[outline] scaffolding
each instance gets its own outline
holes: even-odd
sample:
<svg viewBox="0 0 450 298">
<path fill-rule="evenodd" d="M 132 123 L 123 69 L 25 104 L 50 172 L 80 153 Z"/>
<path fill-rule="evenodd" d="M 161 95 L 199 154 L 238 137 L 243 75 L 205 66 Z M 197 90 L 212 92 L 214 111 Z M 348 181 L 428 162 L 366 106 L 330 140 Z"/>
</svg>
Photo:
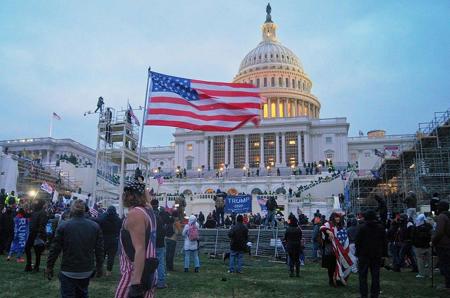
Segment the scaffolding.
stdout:
<svg viewBox="0 0 450 298">
<path fill-rule="evenodd" d="M 374 198 L 381 197 L 387 205 L 388 213 L 403 212 L 404 208 L 404 201 L 409 192 L 414 192 L 417 197 L 419 206 L 428 206 L 430 198 L 437 192 L 441 198 L 447 198 L 450 194 L 450 110 L 435 113 L 432 121 L 425 123 L 419 123 L 419 129 L 415 136 L 414 142 L 400 142 L 398 156 L 382 158 L 379 163 L 375 165 L 371 176 L 350 175 L 349 182 L 350 212 L 358 213 L 371 208 L 378 208 L 378 203 Z"/>
<path fill-rule="evenodd" d="M 423 202 L 429 200 L 434 193 L 438 193 L 441 199 L 450 197 L 450 108 L 447 111 L 434 113 L 434 117 L 430 122 L 424 123 L 419 123 L 419 129 L 417 133 L 416 152 L 416 158 L 415 169 L 418 189 L 419 187 L 418 198 Z"/>
<path fill-rule="evenodd" d="M 138 166 L 146 172 L 148 169 L 148 163 L 147 159 L 140 157 L 138 152 L 139 136 L 139 126 L 132 122 L 132 117 L 129 110 L 123 110 L 117 111 L 110 107 L 100 113 L 98 127 L 96 158 L 95 168 L 96 174 L 96 182 L 94 186 L 94 201 L 97 202 L 101 201 L 105 206 L 114 205 L 119 208 L 119 214 L 123 214 L 122 204 L 120 202 L 125 181 L 128 179 L 134 179 L 135 170 Z"/>
</svg>

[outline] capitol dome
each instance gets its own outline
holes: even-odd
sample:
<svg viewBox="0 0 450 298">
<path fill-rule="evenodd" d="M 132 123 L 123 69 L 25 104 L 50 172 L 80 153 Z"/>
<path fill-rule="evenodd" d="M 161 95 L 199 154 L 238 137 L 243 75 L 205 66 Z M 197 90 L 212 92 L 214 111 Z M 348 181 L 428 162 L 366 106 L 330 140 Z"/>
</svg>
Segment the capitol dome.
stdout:
<svg viewBox="0 0 450 298">
<path fill-rule="evenodd" d="M 302 63 L 295 53 L 278 41 L 276 33 L 277 25 L 271 20 L 271 8 L 269 3 L 266 10 L 267 14 L 265 23 L 262 26 L 262 40 L 257 47 L 252 50 L 245 56 L 240 65 L 239 70 L 233 81 L 239 83 L 250 83 L 260 88 L 262 94 L 267 100 L 263 108 L 262 114 L 262 119 L 273 118 L 300 117 L 318 118 L 321 106 L 319 101 L 315 96 L 311 94 L 312 82 L 304 71 Z"/>
</svg>

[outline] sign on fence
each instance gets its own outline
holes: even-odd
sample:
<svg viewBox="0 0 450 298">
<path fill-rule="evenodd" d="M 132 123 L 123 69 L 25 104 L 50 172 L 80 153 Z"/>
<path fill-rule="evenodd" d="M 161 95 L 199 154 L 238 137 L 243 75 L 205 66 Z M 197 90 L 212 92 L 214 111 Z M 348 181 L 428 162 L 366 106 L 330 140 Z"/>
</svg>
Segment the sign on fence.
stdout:
<svg viewBox="0 0 450 298">
<path fill-rule="evenodd" d="M 237 214 L 242 213 L 248 213 L 252 212 L 252 196 L 250 195 L 238 195 L 236 196 L 228 196 L 226 197 L 225 208 L 225 213 L 233 213 L 233 212 Z"/>
</svg>

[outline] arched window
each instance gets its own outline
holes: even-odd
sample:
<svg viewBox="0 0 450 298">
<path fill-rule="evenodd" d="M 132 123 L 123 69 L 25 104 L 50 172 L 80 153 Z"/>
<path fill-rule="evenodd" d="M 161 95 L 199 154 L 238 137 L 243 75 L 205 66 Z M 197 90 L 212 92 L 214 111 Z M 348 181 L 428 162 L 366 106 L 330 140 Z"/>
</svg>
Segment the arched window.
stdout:
<svg viewBox="0 0 450 298">
<path fill-rule="evenodd" d="M 283 82 L 281 76 L 279 79 L 278 86 L 281 87 L 282 87 L 283 84 L 281 83 Z"/>
<path fill-rule="evenodd" d="M 297 85 L 299 90 L 300 88 L 301 90 L 301 81 L 299 80 Z"/>
<path fill-rule="evenodd" d="M 263 80 L 263 86 L 266 87 L 267 87 L 267 80 L 266 76 Z"/>
<path fill-rule="evenodd" d="M 292 79 L 292 88 L 295 88 L 295 79 Z"/>
<path fill-rule="evenodd" d="M 273 76 L 271 79 L 271 87 L 274 87 L 275 85 L 275 79 Z"/>
<path fill-rule="evenodd" d="M 284 86 L 289 87 L 289 80 L 287 77 L 285 80 L 286 85 Z"/>
<path fill-rule="evenodd" d="M 256 80 L 256 87 L 258 87 L 259 89 L 260 85 L 260 80 L 258 77 Z"/>
</svg>

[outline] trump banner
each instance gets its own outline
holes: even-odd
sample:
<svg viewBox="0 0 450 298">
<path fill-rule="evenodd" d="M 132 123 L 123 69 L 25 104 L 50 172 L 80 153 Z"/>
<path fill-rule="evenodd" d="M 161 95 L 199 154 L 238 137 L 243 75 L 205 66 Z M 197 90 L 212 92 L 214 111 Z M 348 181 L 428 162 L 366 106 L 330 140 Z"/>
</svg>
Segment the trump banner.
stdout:
<svg viewBox="0 0 450 298">
<path fill-rule="evenodd" d="M 252 199 L 251 195 L 238 195 L 236 196 L 227 196 L 225 199 L 225 213 L 233 213 L 233 212 L 237 214 L 248 213 L 252 212 Z"/>
</svg>

